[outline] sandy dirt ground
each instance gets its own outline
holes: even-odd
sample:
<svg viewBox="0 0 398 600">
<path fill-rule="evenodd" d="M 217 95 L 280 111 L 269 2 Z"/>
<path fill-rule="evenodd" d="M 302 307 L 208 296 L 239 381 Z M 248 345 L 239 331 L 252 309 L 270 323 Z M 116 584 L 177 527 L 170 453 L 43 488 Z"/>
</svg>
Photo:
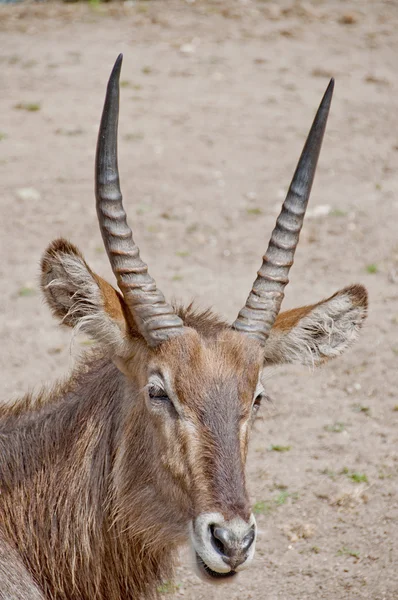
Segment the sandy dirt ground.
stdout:
<svg viewBox="0 0 398 600">
<path fill-rule="evenodd" d="M 164 294 L 188 301 L 195 296 L 200 306 L 212 305 L 232 321 L 246 299 L 315 110 L 331 75 L 336 78 L 335 96 L 312 197 L 284 308 L 313 302 L 352 282 L 364 282 L 370 293 L 370 316 L 359 342 L 347 355 L 314 373 L 297 367 L 274 369 L 265 383 L 274 401 L 264 408 L 253 433 L 247 476 L 259 525 L 258 551 L 253 566 L 227 586 L 213 587 L 197 580 L 183 552 L 175 586 L 165 585 L 165 597 L 274 600 L 313 599 L 391 600 L 398 597 L 398 195 L 398 80 L 398 2 L 369 0 L 267 1 L 152 1 L 109 5 L 47 4 L 0 6 L 0 201 L 1 205 L 0 268 L 0 358 L 2 402 L 65 374 L 87 342 L 59 329 L 41 300 L 37 284 L 38 264 L 45 245 L 59 234 L 77 243 L 96 272 L 111 278 L 96 222 L 93 191 L 94 148 L 107 77 L 118 52 L 124 52 L 120 129 L 120 165 L 125 201 L 142 253 Z"/>
</svg>

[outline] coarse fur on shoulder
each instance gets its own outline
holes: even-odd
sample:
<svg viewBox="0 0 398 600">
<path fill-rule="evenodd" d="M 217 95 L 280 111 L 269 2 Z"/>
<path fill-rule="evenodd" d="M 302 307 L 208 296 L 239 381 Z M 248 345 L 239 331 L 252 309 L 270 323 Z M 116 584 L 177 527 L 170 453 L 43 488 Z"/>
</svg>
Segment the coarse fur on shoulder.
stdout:
<svg viewBox="0 0 398 600">
<path fill-rule="evenodd" d="M 126 598 L 155 598 L 157 586 L 172 576 L 176 548 L 184 539 L 182 528 L 175 525 L 177 516 L 170 517 L 171 525 L 162 523 L 162 507 L 156 507 L 157 521 L 151 523 L 140 502 L 132 504 L 128 492 L 132 477 L 135 483 L 134 491 L 146 500 L 151 494 L 154 462 L 150 444 L 144 457 L 140 451 L 141 446 L 130 448 L 126 464 L 119 439 L 124 426 L 125 407 L 133 408 L 137 390 L 126 385 L 124 376 L 108 358 L 94 353 L 85 367 L 80 365 L 74 372 L 70 384 L 54 388 L 53 394 L 39 394 L 36 399 L 26 396 L 0 420 L 0 478 L 0 539 L 5 525 L 10 527 L 4 532 L 6 543 L 16 550 L 42 591 L 55 600 L 65 600 L 75 598 L 121 599 Z M 147 423 L 135 412 L 130 424 L 133 438 L 146 429 Z M 130 471 L 131 465 L 140 463 L 143 472 L 141 486 L 137 487 L 136 470 Z M 119 477 L 125 482 L 127 492 L 115 484 Z M 0 580 L 0 599 L 3 590 Z"/>
</svg>

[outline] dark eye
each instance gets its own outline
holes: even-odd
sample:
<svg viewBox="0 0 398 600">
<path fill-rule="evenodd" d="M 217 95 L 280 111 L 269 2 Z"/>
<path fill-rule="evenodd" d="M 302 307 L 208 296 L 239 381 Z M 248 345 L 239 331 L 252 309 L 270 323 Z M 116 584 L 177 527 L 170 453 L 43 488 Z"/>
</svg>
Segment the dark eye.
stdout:
<svg viewBox="0 0 398 600">
<path fill-rule="evenodd" d="M 166 392 L 162 388 L 152 385 L 148 387 L 148 393 L 150 400 L 159 403 L 170 403 L 170 400 Z"/>
<path fill-rule="evenodd" d="M 255 415 L 258 411 L 261 405 L 261 402 L 264 396 L 264 393 L 259 393 L 254 400 L 252 407 L 252 410 Z"/>
</svg>

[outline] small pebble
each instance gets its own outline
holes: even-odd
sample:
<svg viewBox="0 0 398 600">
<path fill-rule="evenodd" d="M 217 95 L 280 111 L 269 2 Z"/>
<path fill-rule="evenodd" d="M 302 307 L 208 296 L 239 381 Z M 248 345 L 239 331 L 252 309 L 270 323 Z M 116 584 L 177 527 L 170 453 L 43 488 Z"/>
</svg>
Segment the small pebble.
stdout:
<svg viewBox="0 0 398 600">
<path fill-rule="evenodd" d="M 187 43 L 182 45 L 179 47 L 181 53 L 186 54 L 193 54 L 196 50 L 195 46 L 193 44 Z"/>
<path fill-rule="evenodd" d="M 38 201 L 41 199 L 41 195 L 39 191 L 33 188 L 21 188 L 16 190 L 16 194 L 19 199 L 25 201 Z"/>
</svg>

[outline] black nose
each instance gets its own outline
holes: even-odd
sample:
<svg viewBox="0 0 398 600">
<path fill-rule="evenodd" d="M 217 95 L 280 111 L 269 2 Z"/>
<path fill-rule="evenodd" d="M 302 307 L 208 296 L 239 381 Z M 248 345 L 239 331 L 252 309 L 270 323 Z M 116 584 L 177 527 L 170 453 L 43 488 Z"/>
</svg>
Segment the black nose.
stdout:
<svg viewBox="0 0 398 600">
<path fill-rule="evenodd" d="M 215 525 L 210 525 L 211 540 L 213 545 L 222 557 L 223 561 L 234 569 L 245 561 L 249 550 L 255 539 L 255 526 L 253 525 L 245 531 L 234 531 L 234 528 L 226 525 L 221 526 Z"/>
</svg>

